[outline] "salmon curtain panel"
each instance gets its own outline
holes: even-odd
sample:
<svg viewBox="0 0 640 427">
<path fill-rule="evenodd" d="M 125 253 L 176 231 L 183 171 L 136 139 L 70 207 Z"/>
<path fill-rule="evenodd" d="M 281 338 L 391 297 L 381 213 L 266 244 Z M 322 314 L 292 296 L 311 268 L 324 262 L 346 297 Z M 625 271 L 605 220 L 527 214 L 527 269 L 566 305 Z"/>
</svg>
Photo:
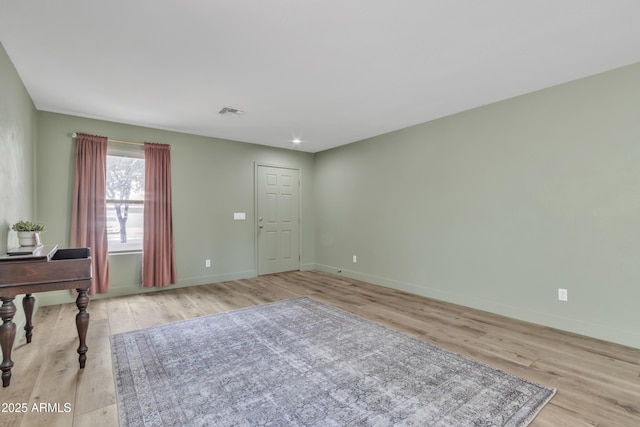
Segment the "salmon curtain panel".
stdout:
<svg viewBox="0 0 640 427">
<path fill-rule="evenodd" d="M 106 175 L 107 137 L 88 135 L 77 132 L 76 139 L 75 178 L 72 210 L 70 243 L 71 247 L 86 247 L 90 248 L 92 260 L 92 278 L 90 294 L 109 292 L 110 280 L 108 258 L 108 246 L 106 224 Z"/>
<path fill-rule="evenodd" d="M 172 218 L 171 166 L 170 158 L 171 146 L 164 144 L 144 143 L 145 161 L 145 187 L 142 283 L 142 287 L 162 287 L 176 282 L 176 275 Z"/>
</svg>

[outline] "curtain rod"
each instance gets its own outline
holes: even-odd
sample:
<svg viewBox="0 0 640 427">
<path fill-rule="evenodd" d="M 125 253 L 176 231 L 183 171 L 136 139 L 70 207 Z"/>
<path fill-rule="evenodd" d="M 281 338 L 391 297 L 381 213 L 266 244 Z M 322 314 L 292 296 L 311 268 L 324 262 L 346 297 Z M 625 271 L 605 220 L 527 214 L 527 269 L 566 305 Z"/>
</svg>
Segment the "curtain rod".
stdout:
<svg viewBox="0 0 640 427">
<path fill-rule="evenodd" d="M 120 140 L 108 138 L 107 141 L 110 142 L 125 144 L 140 146 L 144 146 L 144 143 L 140 142 L 135 142 Z M 76 138 L 77 137 L 77 133 L 73 132 L 71 137 Z M 170 146 L 173 151 L 174 147 Z"/>
</svg>

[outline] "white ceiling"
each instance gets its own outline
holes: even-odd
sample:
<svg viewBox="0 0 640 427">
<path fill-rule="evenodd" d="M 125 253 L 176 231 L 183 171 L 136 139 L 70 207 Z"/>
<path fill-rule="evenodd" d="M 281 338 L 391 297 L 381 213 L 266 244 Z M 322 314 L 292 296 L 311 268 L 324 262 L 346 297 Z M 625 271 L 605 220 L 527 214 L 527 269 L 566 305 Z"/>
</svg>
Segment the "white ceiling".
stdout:
<svg viewBox="0 0 640 427">
<path fill-rule="evenodd" d="M 640 0 L 261 0 L 100 0 L 0 0 L 0 39 L 38 109 L 54 112 L 312 152 L 317 152 L 640 61 Z M 225 106 L 247 110 L 241 117 L 222 116 L 217 112 Z M 296 136 L 304 141 L 297 148 L 290 141 Z"/>
</svg>

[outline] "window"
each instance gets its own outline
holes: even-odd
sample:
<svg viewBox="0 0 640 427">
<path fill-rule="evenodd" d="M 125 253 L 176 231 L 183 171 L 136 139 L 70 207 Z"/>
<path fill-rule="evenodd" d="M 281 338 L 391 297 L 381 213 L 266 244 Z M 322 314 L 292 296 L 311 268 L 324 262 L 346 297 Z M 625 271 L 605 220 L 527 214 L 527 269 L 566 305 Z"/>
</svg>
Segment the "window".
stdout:
<svg viewBox="0 0 640 427">
<path fill-rule="evenodd" d="M 107 155 L 106 197 L 107 207 L 107 219 L 106 223 L 107 231 L 109 252 L 142 251 L 143 241 L 144 185 L 145 170 L 144 165 L 144 152 L 140 150 L 126 150 L 109 147 Z"/>
</svg>

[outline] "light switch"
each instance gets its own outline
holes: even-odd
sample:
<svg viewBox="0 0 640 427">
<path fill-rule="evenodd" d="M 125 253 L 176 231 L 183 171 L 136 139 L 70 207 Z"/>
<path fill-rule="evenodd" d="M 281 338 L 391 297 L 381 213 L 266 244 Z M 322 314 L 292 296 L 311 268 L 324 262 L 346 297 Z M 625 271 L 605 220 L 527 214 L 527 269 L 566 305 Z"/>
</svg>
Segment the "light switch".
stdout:
<svg viewBox="0 0 640 427">
<path fill-rule="evenodd" d="M 234 220 L 246 220 L 246 214 L 243 212 L 239 213 L 237 212 L 235 213 L 234 214 Z"/>
</svg>

